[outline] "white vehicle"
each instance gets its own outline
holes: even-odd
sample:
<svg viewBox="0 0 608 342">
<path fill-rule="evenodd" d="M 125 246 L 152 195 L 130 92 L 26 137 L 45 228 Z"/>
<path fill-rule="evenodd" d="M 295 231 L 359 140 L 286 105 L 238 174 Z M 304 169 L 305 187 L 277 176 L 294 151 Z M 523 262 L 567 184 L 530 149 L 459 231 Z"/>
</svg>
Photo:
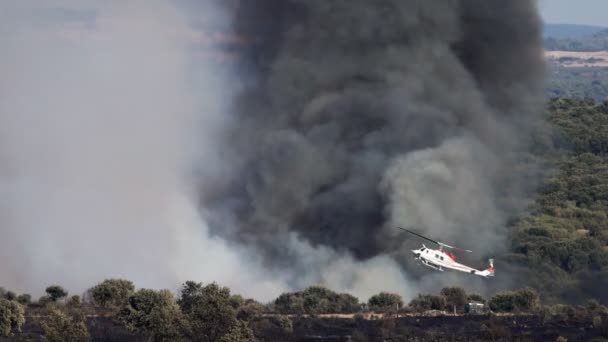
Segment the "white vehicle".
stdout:
<svg viewBox="0 0 608 342">
<path fill-rule="evenodd" d="M 443 271 L 447 269 L 463 272 L 487 278 L 488 277 L 493 277 L 495 274 L 493 259 L 489 259 L 489 267 L 482 271 L 456 262 L 456 255 L 447 252 L 443 249 L 446 248 L 467 252 L 473 252 L 471 251 L 455 247 L 430 239 L 412 231 L 402 228 L 398 228 L 411 234 L 431 242 L 439 246 L 439 249 L 435 249 L 427 248 L 423 243 L 421 248 L 413 250 L 412 251 L 416 259 L 421 261 L 422 264 L 438 271 Z"/>
</svg>

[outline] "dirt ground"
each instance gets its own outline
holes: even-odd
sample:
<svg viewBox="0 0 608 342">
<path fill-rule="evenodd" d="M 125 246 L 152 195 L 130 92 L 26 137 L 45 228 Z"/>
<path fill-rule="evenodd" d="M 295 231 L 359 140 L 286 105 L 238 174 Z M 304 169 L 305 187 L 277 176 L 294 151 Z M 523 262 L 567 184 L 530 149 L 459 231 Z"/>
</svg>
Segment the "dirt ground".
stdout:
<svg viewBox="0 0 608 342">
<path fill-rule="evenodd" d="M 560 51 L 545 51 L 545 58 L 550 62 L 558 64 L 564 67 L 586 67 L 584 66 L 593 67 L 608 67 L 608 51 L 586 52 Z"/>
</svg>

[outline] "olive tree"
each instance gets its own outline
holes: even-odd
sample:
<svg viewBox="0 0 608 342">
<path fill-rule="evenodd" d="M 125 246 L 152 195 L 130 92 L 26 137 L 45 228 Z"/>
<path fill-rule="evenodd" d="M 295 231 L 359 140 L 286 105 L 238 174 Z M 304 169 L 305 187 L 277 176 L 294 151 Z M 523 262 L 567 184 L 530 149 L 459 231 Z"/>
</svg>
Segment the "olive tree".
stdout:
<svg viewBox="0 0 608 342">
<path fill-rule="evenodd" d="M 22 305 L 21 305 L 15 301 L 11 301 L 4 298 L 0 298 L 0 336 L 6 337 L 11 336 L 12 329 L 14 329 L 20 332 L 21 327 L 25 322 L 25 311 Z"/>
<path fill-rule="evenodd" d="M 88 294 L 92 303 L 99 306 L 106 307 L 111 306 L 120 307 L 126 304 L 130 296 L 135 292 L 135 285 L 130 281 L 122 279 L 107 279 L 88 290 Z"/>
<path fill-rule="evenodd" d="M 82 317 L 71 317 L 62 311 L 56 308 L 50 308 L 48 314 L 48 318 L 41 323 L 42 330 L 47 341 L 52 342 L 61 342 L 65 341 L 76 342 L 83 342 L 91 340 L 90 334 Z"/>
<path fill-rule="evenodd" d="M 67 297 L 68 293 L 63 287 L 57 285 L 53 285 L 46 288 L 45 292 L 47 293 L 49 299 L 53 302 L 55 302 L 63 298 Z"/>
<path fill-rule="evenodd" d="M 148 335 L 153 341 L 177 341 L 184 340 L 188 327 L 172 293 L 167 290 L 163 290 L 157 291 L 149 289 L 140 289 L 128 298 L 127 303 L 119 313 L 119 319 L 126 325 L 129 330 Z"/>
<path fill-rule="evenodd" d="M 378 311 L 382 311 L 396 309 L 396 310 L 400 309 L 403 305 L 403 300 L 401 296 L 397 294 L 395 294 L 384 292 L 378 294 L 371 297 L 368 301 L 368 305 L 371 310 Z"/>
<path fill-rule="evenodd" d="M 214 283 L 204 286 L 200 283 L 188 281 L 183 285 L 178 302 L 192 329 L 191 339 L 197 341 L 219 341 L 223 339 L 229 341 L 239 336 L 244 336 L 243 339 L 246 340 L 250 333 L 243 327 L 247 327 L 246 323 L 237 318 L 237 308 L 234 307 L 235 303 L 239 301 L 234 298 L 227 287 L 221 287 Z"/>
</svg>

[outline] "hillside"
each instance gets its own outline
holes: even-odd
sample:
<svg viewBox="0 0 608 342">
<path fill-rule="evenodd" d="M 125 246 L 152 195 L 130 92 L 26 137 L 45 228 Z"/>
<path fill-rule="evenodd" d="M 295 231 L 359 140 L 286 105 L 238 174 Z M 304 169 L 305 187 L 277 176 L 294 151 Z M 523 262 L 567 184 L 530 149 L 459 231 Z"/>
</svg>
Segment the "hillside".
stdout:
<svg viewBox="0 0 608 342">
<path fill-rule="evenodd" d="M 569 24 L 554 24 L 546 23 L 543 27 L 543 37 L 546 38 L 551 37 L 556 39 L 567 38 L 576 38 L 592 34 L 600 31 L 606 28 L 603 27 L 587 25 Z"/>
<path fill-rule="evenodd" d="M 544 38 L 544 46 L 546 50 L 553 51 L 601 51 L 608 50 L 608 29 L 603 29 L 603 30 L 578 37 L 557 38 L 549 36 Z"/>
<path fill-rule="evenodd" d="M 547 71 L 547 77 L 545 87 L 546 94 L 548 98 L 562 97 L 575 98 L 592 98 L 599 102 L 608 99 L 608 68 L 602 67 L 563 67 L 559 65 L 549 64 Z"/>
<path fill-rule="evenodd" d="M 549 102 L 549 120 L 553 125 L 556 132 L 553 138 L 557 148 L 552 158 L 555 169 L 553 175 L 546 180 L 530 215 L 523 217 L 514 224 L 512 243 L 512 254 L 503 259 L 508 262 L 523 268 L 528 283 L 539 290 L 544 297 L 559 300 L 581 301 L 586 298 L 596 298 L 604 303 L 608 302 L 608 252 L 608 102 L 597 103 L 590 99 L 556 99 Z M 537 137 L 542 140 L 548 137 Z"/>
</svg>

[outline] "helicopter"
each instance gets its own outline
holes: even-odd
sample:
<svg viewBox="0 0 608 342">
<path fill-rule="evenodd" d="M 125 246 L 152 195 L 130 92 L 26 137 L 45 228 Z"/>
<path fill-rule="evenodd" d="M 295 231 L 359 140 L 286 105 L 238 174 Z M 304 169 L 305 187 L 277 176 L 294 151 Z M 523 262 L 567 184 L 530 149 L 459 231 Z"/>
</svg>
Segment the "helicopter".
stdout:
<svg viewBox="0 0 608 342">
<path fill-rule="evenodd" d="M 445 248 L 471 253 L 473 251 L 455 247 L 436 241 L 414 232 L 403 228 L 398 228 L 411 234 L 431 242 L 439 246 L 439 249 L 427 248 L 423 243 L 421 248 L 412 250 L 412 251 L 416 260 L 420 260 L 423 265 L 442 272 L 446 269 L 463 272 L 487 278 L 495 276 L 494 259 L 489 259 L 489 267 L 482 271 L 466 265 L 456 262 L 456 256 L 453 254 L 446 251 Z"/>
</svg>

